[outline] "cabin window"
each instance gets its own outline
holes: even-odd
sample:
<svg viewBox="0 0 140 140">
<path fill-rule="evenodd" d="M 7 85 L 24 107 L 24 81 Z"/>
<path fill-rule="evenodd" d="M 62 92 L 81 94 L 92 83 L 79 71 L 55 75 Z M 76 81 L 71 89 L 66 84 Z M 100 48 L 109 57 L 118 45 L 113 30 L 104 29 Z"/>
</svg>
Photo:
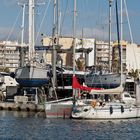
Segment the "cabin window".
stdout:
<svg viewBox="0 0 140 140">
<path fill-rule="evenodd" d="M 131 97 L 129 95 L 126 94 L 123 96 L 127 97 Z"/>
</svg>

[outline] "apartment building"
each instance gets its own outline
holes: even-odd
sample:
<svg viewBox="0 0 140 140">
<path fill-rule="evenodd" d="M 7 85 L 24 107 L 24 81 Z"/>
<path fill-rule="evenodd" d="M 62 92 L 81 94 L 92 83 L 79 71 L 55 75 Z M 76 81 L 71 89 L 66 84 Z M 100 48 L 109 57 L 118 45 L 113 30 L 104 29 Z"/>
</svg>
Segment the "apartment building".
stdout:
<svg viewBox="0 0 140 140">
<path fill-rule="evenodd" d="M 139 62 L 140 56 L 140 45 L 138 45 L 134 43 L 130 43 L 125 41 L 121 41 L 122 51 L 122 59 L 123 71 L 127 73 L 131 71 L 132 69 L 135 70 L 137 69 L 140 70 L 140 60 Z M 120 58 L 118 49 L 118 45 L 117 42 L 114 42 L 113 47 L 113 59 L 112 68 L 114 72 L 118 71 L 116 70 L 120 68 L 120 64 L 119 62 Z"/>
<path fill-rule="evenodd" d="M 75 55 L 76 61 L 80 56 L 81 58 L 81 54 L 83 55 L 83 58 L 85 58 L 85 65 L 88 66 L 94 66 L 102 68 L 104 70 L 109 70 L 109 60 L 111 64 L 111 68 L 113 72 L 118 72 L 120 68 L 120 57 L 119 53 L 118 44 L 117 42 L 111 42 L 111 46 L 109 48 L 109 44 L 107 42 L 103 41 L 97 41 L 93 38 L 88 38 L 78 39 L 77 37 L 76 42 L 76 49 L 84 48 L 89 49 L 87 48 L 92 48 L 92 49 L 88 54 L 88 55 L 82 53 L 76 53 Z M 139 62 L 140 56 L 140 45 L 129 43 L 126 41 L 121 41 L 121 45 L 123 50 L 122 53 L 122 59 L 123 67 L 123 71 L 128 72 L 132 69 L 137 70 L 135 69 L 140 69 L 140 60 Z M 73 38 L 69 37 L 62 37 L 60 38 L 59 39 L 59 44 L 62 46 L 61 49 L 72 49 L 73 43 Z M 63 65 L 72 66 L 72 51 L 70 52 L 65 51 L 64 53 L 60 53 L 59 55 L 60 55 L 63 61 Z M 47 37 L 43 39 L 43 45 L 46 46 L 52 45 L 51 39 Z M 51 52 L 47 51 L 47 52 L 45 55 L 46 61 L 51 63 Z"/>
<path fill-rule="evenodd" d="M 95 39 L 80 39 L 76 38 L 76 48 L 74 49 L 81 49 L 81 52 L 76 52 L 75 57 L 76 61 L 80 56 L 81 58 L 81 54 L 82 54 L 86 66 L 90 66 L 94 65 L 94 47 Z M 61 51 L 62 49 L 61 53 L 57 54 L 59 56 L 57 56 L 58 58 L 61 57 L 63 62 L 63 65 L 70 66 L 74 65 L 73 64 L 73 53 L 72 55 L 73 51 L 72 52 L 73 48 L 73 38 L 71 37 L 60 37 L 59 40 L 59 44 L 61 47 Z M 51 38 L 47 37 L 42 39 L 44 40 L 42 42 L 44 47 L 45 46 L 52 46 L 52 42 Z M 47 51 L 46 56 L 46 62 L 47 62 L 51 63 L 52 59 L 51 61 L 51 51 Z M 82 51 L 83 49 L 83 53 Z"/>
<path fill-rule="evenodd" d="M 20 50 L 21 46 L 20 48 L 21 45 L 16 41 L 0 41 L 0 69 L 2 70 L 6 68 L 8 68 L 10 72 L 14 72 L 16 68 L 18 68 L 20 64 Z"/>
<path fill-rule="evenodd" d="M 110 61 L 112 64 L 112 42 L 109 48 L 109 43 L 102 41 L 96 41 L 95 50 L 95 63 L 96 67 L 98 67 L 102 68 L 102 70 L 108 71 L 109 69 L 109 65 Z"/>
<path fill-rule="evenodd" d="M 138 45 L 134 43 L 132 44 L 133 43 L 129 43 L 127 44 L 126 53 L 126 68 L 128 72 L 132 70 L 132 69 L 135 70 L 137 69 L 140 70 L 140 45 Z"/>
</svg>

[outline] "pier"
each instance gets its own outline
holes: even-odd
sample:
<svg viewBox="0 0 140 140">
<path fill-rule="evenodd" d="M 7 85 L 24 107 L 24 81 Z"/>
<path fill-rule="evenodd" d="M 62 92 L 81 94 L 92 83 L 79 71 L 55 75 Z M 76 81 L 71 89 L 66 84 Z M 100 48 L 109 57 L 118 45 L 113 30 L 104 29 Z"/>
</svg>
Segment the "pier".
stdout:
<svg viewBox="0 0 140 140">
<path fill-rule="evenodd" d="M 37 104 L 37 105 L 32 103 L 28 103 L 26 104 L 22 103 L 8 102 L 0 102 L 0 110 L 16 111 L 20 111 L 35 112 L 41 112 L 45 113 L 45 109 L 43 104 L 41 105 Z"/>
</svg>

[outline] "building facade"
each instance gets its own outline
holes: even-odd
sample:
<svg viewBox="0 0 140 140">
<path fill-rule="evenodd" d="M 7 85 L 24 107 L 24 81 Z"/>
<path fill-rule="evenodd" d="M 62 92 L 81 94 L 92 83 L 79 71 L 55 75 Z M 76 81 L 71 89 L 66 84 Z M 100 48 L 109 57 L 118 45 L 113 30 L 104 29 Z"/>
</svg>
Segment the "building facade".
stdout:
<svg viewBox="0 0 140 140">
<path fill-rule="evenodd" d="M 0 41 L 0 69 L 3 70 L 6 68 L 7 69 L 11 72 L 13 72 L 17 69 L 15 68 L 18 68 L 20 64 L 20 52 L 21 44 L 20 44 L 16 41 L 12 42 L 14 41 Z"/>
<path fill-rule="evenodd" d="M 135 70 L 139 70 L 140 72 L 140 45 L 134 44 L 135 43 L 131 44 L 133 43 L 128 43 L 126 49 L 126 68 L 129 73 L 132 69 Z"/>
<path fill-rule="evenodd" d="M 111 71 L 114 72 L 119 72 L 120 70 L 120 56 L 117 42 L 111 42 L 111 46 L 109 48 L 109 44 L 107 42 L 101 41 L 97 41 L 93 38 L 88 38 L 78 39 L 77 37 L 76 42 L 76 49 L 85 48 L 92 48 L 92 52 L 91 50 L 88 55 L 86 55 L 82 53 L 77 53 L 75 54 L 75 58 L 76 60 L 82 55 L 83 58 L 85 58 L 85 66 L 94 66 L 99 67 L 103 70 L 108 71 L 110 68 L 111 65 Z M 123 66 L 123 71 L 127 73 L 128 72 L 132 70 L 130 69 L 135 69 L 133 70 L 139 69 L 140 71 L 140 60 L 139 62 L 140 54 L 140 45 L 134 44 L 135 43 L 132 44 L 125 41 L 121 41 L 122 50 L 122 59 L 121 59 Z M 61 49 L 71 49 L 71 51 L 62 53 L 59 54 L 61 57 L 63 61 L 63 65 L 72 66 L 73 58 L 72 52 L 73 42 L 73 38 L 69 37 L 63 37 L 59 38 L 59 44 L 62 46 Z M 46 46 L 52 45 L 52 42 L 50 38 L 47 37 L 43 39 L 43 45 Z M 46 62 L 51 64 L 51 51 L 47 51 L 47 52 L 45 55 Z"/>
<path fill-rule="evenodd" d="M 91 49 L 90 52 L 86 53 L 81 52 L 75 54 L 75 58 L 76 60 L 82 56 L 85 61 L 85 66 L 100 66 L 104 69 L 106 70 L 109 69 L 109 59 L 110 58 L 112 62 L 112 55 L 109 56 L 109 51 L 113 51 L 112 50 L 112 44 L 111 46 L 111 50 L 110 49 L 108 43 L 107 43 L 103 41 L 95 41 L 95 39 L 93 38 L 86 38 L 80 39 L 76 38 L 76 49 L 82 49 L 80 48 L 87 49 Z M 73 38 L 69 37 L 61 37 L 63 38 L 59 38 L 59 44 L 63 47 L 60 49 L 71 49 L 72 51 L 73 44 Z M 72 52 L 73 51 L 69 52 L 61 53 L 60 55 L 63 60 L 63 65 L 67 65 L 72 66 Z M 52 41 L 48 37 L 43 39 L 43 46 L 47 46 L 52 45 Z M 46 55 L 46 57 L 47 61 L 51 63 L 51 52 L 48 52 Z"/>
<path fill-rule="evenodd" d="M 136 44 L 132 43 L 129 43 L 125 41 L 121 41 L 122 51 L 122 58 L 123 72 L 128 73 L 129 71 L 130 73 L 133 68 L 134 72 L 136 70 L 140 70 L 140 60 L 139 62 L 140 56 L 140 46 Z M 120 65 L 119 61 L 120 57 L 119 55 L 118 46 L 116 42 L 115 42 L 113 46 L 113 56 L 112 54 L 113 58 L 112 68 L 113 72 L 119 71 L 117 70 L 120 69 Z"/>
<path fill-rule="evenodd" d="M 112 65 L 112 42 L 110 47 L 109 48 L 109 43 L 102 41 L 96 41 L 95 52 L 95 65 L 96 67 L 100 67 L 101 69 L 105 71 L 109 71 L 110 68 L 109 65 Z"/>
</svg>

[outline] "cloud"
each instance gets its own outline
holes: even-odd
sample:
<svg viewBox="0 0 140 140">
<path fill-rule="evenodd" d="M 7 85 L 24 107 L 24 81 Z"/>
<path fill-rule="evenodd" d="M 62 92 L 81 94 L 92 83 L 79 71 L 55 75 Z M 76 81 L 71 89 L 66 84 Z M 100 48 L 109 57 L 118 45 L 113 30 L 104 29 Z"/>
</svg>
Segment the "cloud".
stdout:
<svg viewBox="0 0 140 140">
<path fill-rule="evenodd" d="M 8 7 L 9 7 L 14 5 L 19 3 L 17 2 L 24 2 L 26 0 L 4 0 L 4 5 Z"/>
<path fill-rule="evenodd" d="M 107 29 L 105 31 L 105 28 L 98 28 L 86 27 L 88 28 L 84 28 L 83 31 L 83 37 L 86 38 L 94 38 L 98 40 L 108 41 L 109 37 L 109 33 Z M 64 36 L 71 36 L 72 38 L 73 34 L 73 30 L 68 29 L 70 28 L 64 27 L 63 26 L 63 31 L 61 35 Z M 77 29 L 76 33 L 76 37 L 81 38 L 82 38 L 82 29 Z M 117 39 L 117 33 L 112 31 L 112 32 L 111 36 L 112 40 L 113 41 Z"/>
<path fill-rule="evenodd" d="M 95 38 L 99 40 L 108 40 L 109 36 L 109 35 L 108 31 L 103 30 L 105 29 L 101 30 L 103 29 L 93 28 L 84 28 L 83 32 L 84 30 L 84 37 L 91 38 Z M 81 30 L 78 30 L 77 32 L 77 36 L 83 37 L 81 35 Z M 112 40 L 116 39 L 115 38 L 115 33 L 112 33 Z"/>
</svg>

